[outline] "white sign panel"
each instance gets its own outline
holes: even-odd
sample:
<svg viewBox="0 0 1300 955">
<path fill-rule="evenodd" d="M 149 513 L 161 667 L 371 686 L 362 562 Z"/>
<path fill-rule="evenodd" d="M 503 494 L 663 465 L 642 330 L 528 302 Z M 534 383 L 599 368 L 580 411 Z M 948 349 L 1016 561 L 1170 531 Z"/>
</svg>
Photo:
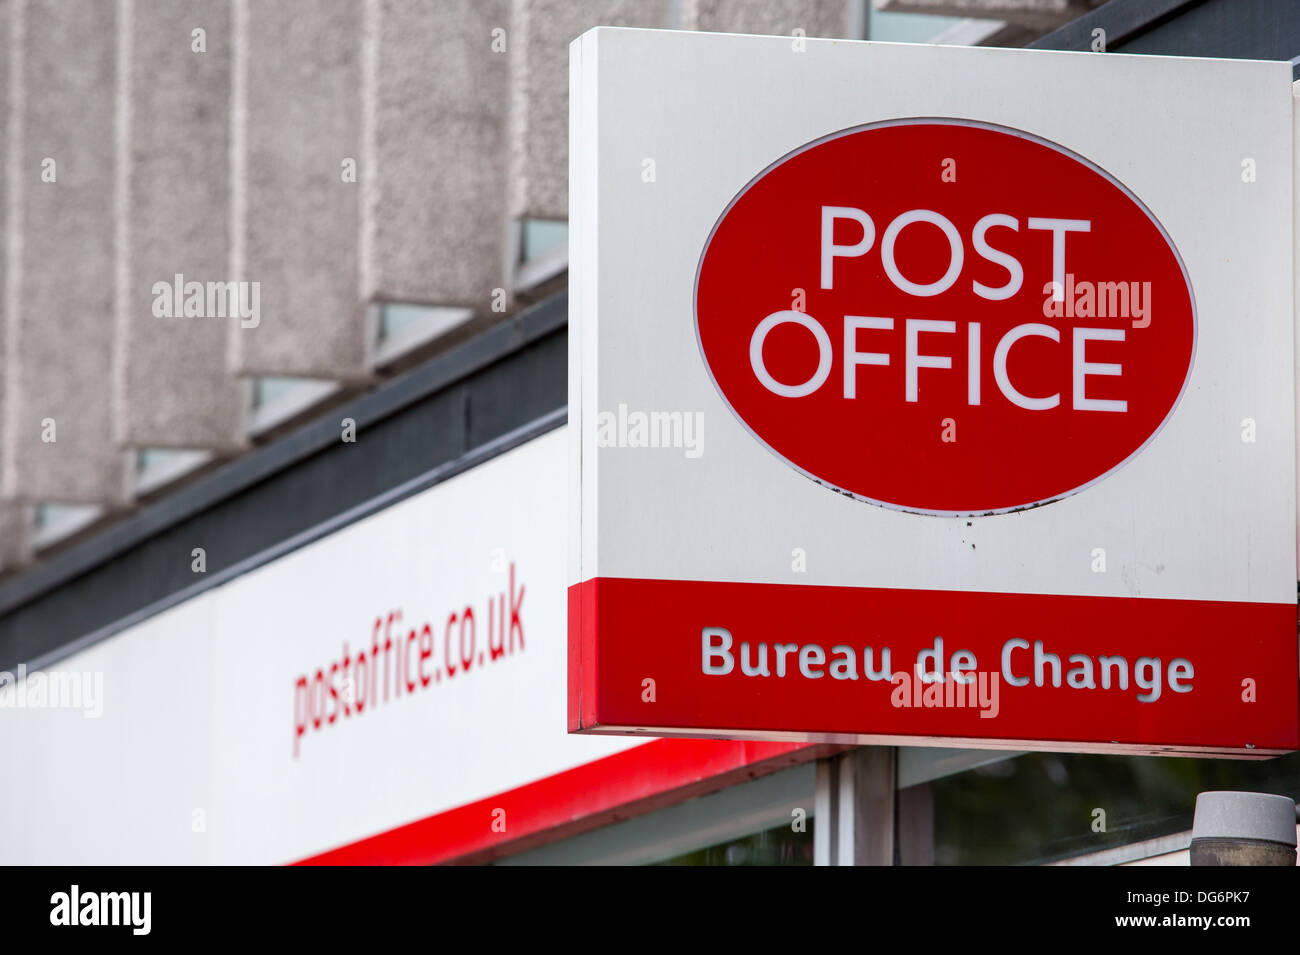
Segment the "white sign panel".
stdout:
<svg viewBox="0 0 1300 955">
<path fill-rule="evenodd" d="M 974 745 L 1255 755 L 1300 747 L 1297 721 L 1292 99 L 1289 64 L 734 36 L 597 28 L 571 47 L 571 421 L 575 504 L 570 576 L 570 730 L 872 741 L 965 741 Z"/>
</svg>

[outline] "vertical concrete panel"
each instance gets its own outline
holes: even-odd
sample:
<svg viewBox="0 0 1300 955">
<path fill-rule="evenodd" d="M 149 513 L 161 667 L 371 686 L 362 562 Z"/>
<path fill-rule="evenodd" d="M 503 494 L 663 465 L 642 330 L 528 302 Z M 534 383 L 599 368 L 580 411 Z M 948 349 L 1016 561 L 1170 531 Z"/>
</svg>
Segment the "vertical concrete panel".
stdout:
<svg viewBox="0 0 1300 955">
<path fill-rule="evenodd" d="M 702 31 L 765 35 L 793 35 L 796 29 L 804 30 L 803 37 L 849 38 L 851 0 L 729 0 L 682 0 L 682 28 Z"/>
<path fill-rule="evenodd" d="M 507 108 L 509 75 L 508 0 L 377 0 L 376 47 L 372 61 L 373 156 L 370 168 L 361 170 L 370 202 L 367 209 L 367 297 L 488 309 L 493 288 L 506 287 Z"/>
<path fill-rule="evenodd" d="M 366 376 L 372 343 L 359 289 L 360 183 L 343 181 L 344 160 L 362 163 L 362 50 L 369 0 L 233 0 L 235 35 L 232 212 L 236 232 L 231 262 L 237 278 L 260 283 L 260 325 L 229 330 L 232 368 L 244 374 L 276 374 L 345 379 Z"/>
<path fill-rule="evenodd" d="M 568 46 L 572 40 L 594 26 L 612 26 L 666 28 L 671 26 L 673 4 L 667 0 L 513 0 L 510 35 L 512 60 L 510 145 L 511 173 L 510 214 L 516 218 L 568 219 Z"/>
<path fill-rule="evenodd" d="M 154 315 L 155 282 L 172 287 L 178 273 L 189 283 L 230 281 L 230 141 L 232 20 L 229 0 L 133 0 L 124 7 L 132 16 L 125 28 L 131 59 L 120 95 L 124 101 L 125 168 L 119 168 L 119 190 L 124 190 L 126 222 L 119 224 L 119 332 L 115 357 L 118 440 L 136 446 L 230 449 L 244 444 L 246 386 L 226 370 L 227 337 L 240 322 L 237 311 L 214 299 L 215 313 L 195 317 Z"/>
<path fill-rule="evenodd" d="M 26 0 L 12 22 L 22 25 L 10 48 L 23 61 L 16 72 L 22 89 L 9 91 L 20 114 L 11 125 L 9 188 L 11 254 L 6 279 L 12 309 L 6 317 L 4 494 L 46 501 L 118 503 L 128 498 L 128 456 L 115 447 L 110 401 L 114 278 L 114 141 L 116 65 L 116 4 L 94 0 Z M 54 172 L 55 181 L 42 181 L 42 171 Z"/>
<path fill-rule="evenodd" d="M 0 0 L 0 490 L 4 490 L 4 461 L 8 453 L 5 438 L 9 416 L 5 407 L 7 400 L 5 385 L 7 373 L 6 344 L 9 314 L 16 302 L 16 290 L 9 285 L 10 258 L 17 253 L 16 236 L 10 233 L 12 191 L 9 184 L 13 169 L 17 166 L 15 126 L 11 126 L 11 74 L 21 69 L 21 59 L 15 57 L 16 50 L 12 26 L 15 4 L 14 0 Z M 0 567 L 3 567 L 3 546 L 0 542 Z"/>
<path fill-rule="evenodd" d="M 0 0 L 0 51 L 4 52 L 0 60 L 0 134 L 6 151 L 0 151 L 0 199 L 0 398 L 4 396 L 5 364 L 4 330 L 8 311 L 6 285 L 9 244 L 8 224 L 10 220 L 9 211 L 8 169 L 10 72 L 13 66 L 11 22 L 14 0 Z M 0 501 L 0 573 L 12 568 L 21 561 L 26 544 L 25 512 L 21 505 L 12 502 Z M 4 430 L 4 420 L 0 415 L 0 435 Z M 6 452 L 0 440 L 0 459 Z"/>
</svg>

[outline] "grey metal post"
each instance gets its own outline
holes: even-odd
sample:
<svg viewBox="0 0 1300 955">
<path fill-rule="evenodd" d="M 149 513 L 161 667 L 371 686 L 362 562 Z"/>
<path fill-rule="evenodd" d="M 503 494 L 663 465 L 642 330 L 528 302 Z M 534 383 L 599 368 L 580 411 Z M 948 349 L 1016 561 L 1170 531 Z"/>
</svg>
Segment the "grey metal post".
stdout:
<svg viewBox="0 0 1300 955">
<path fill-rule="evenodd" d="M 817 769 L 815 818 L 814 859 L 816 865 L 892 865 L 894 860 L 896 765 L 896 747 L 860 747 L 818 763 Z"/>
</svg>

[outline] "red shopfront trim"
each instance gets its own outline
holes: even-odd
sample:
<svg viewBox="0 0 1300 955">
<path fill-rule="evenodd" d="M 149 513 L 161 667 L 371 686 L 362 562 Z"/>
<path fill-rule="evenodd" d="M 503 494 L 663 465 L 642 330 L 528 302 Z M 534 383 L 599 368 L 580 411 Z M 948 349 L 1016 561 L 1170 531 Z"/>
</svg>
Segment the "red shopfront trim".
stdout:
<svg viewBox="0 0 1300 955">
<path fill-rule="evenodd" d="M 298 865 L 426 865 L 444 863 L 481 863 L 566 838 L 840 751 L 845 747 L 782 742 L 744 742 L 696 739 L 657 740 L 298 861 Z M 505 831 L 494 831 L 493 822 L 504 818 Z"/>
</svg>

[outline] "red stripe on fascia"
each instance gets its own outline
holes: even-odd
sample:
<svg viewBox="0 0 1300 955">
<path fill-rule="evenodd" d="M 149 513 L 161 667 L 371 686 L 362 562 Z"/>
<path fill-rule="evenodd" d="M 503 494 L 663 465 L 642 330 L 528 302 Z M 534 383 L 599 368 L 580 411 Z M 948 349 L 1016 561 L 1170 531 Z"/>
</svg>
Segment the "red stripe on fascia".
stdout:
<svg viewBox="0 0 1300 955">
<path fill-rule="evenodd" d="M 745 742 L 697 739 L 659 739 L 515 788 L 298 861 L 299 865 L 419 865 L 486 862 L 648 812 L 839 751 L 846 747 L 783 742 Z"/>
</svg>

